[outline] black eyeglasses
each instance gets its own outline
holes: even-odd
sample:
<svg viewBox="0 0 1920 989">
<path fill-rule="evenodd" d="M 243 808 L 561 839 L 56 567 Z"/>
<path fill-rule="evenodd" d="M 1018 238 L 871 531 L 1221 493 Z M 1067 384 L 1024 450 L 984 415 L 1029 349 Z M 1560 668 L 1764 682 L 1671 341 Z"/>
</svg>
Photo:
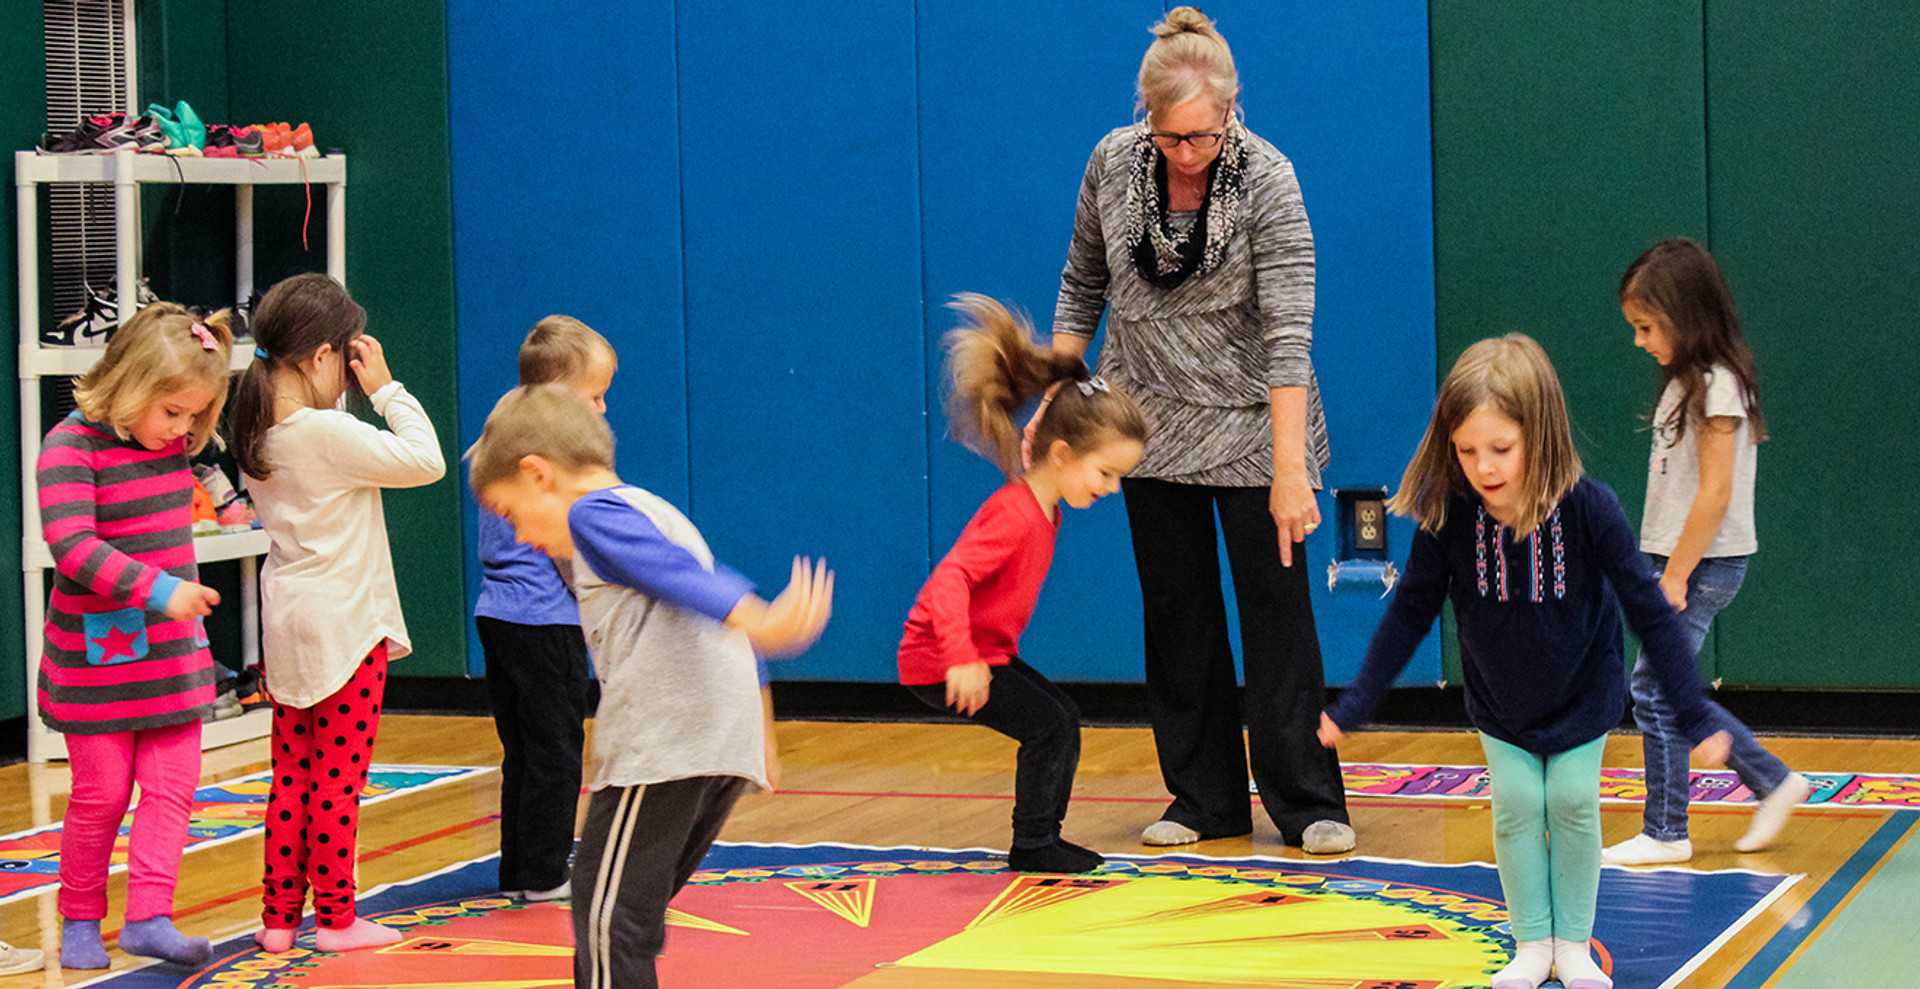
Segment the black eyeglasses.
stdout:
<svg viewBox="0 0 1920 989">
<path fill-rule="evenodd" d="M 1184 142 L 1190 144 L 1197 151 L 1210 151 L 1219 144 L 1225 133 L 1221 132 L 1169 133 L 1154 132 L 1149 135 L 1157 147 L 1164 151 L 1172 151 Z"/>
</svg>

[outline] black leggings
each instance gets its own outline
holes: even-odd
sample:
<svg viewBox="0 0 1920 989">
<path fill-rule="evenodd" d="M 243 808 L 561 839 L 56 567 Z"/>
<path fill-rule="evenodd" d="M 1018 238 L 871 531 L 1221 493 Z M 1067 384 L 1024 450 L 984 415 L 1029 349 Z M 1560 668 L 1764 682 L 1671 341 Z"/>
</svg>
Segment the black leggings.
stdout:
<svg viewBox="0 0 1920 989">
<path fill-rule="evenodd" d="M 1036 670 L 1016 656 L 1005 665 L 990 667 L 992 676 L 986 703 L 972 715 L 960 715 L 1018 741 L 1013 815 L 1013 847 L 1034 848 L 1050 845 L 1057 837 L 1068 808 L 1080 750 L 1079 710 L 1071 699 Z M 957 714 L 945 703 L 946 684 L 906 685 L 921 701 L 937 709 Z"/>
</svg>

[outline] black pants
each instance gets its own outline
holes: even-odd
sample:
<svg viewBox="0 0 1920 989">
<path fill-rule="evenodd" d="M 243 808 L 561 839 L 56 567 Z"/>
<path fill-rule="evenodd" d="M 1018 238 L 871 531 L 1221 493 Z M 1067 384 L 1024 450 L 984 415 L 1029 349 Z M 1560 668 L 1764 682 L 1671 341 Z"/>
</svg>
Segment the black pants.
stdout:
<svg viewBox="0 0 1920 989">
<path fill-rule="evenodd" d="M 1287 844 L 1298 845 L 1307 826 L 1318 820 L 1348 821 L 1337 755 L 1317 742 L 1318 718 L 1324 704 L 1324 674 L 1311 605 L 1304 544 L 1293 545 L 1293 567 L 1281 567 L 1267 488 L 1215 487 L 1126 478 L 1123 489 L 1142 592 L 1145 628 L 1145 669 L 1151 717 L 1163 778 L 1175 800 L 1163 816 L 1213 838 L 1251 832 L 1251 811 L 1246 782 L 1248 755 L 1263 805 Z M 1246 744 L 1216 548 L 1216 510 L 1236 592 L 1244 663 Z"/>
<path fill-rule="evenodd" d="M 584 638 L 577 625 L 525 625 L 478 616 L 475 621 L 483 648 L 490 704 L 503 748 L 499 885 L 503 891 L 545 891 L 567 882 L 567 859 L 573 847 L 575 815 L 582 777 L 582 753 L 591 675 Z"/>
<path fill-rule="evenodd" d="M 651 785 L 597 790 L 592 794 L 572 882 L 571 917 L 575 941 L 574 984 L 581 989 L 656 989 L 655 962 L 664 945 L 667 904 L 698 868 L 749 781 L 733 776 L 700 776 Z"/>
<path fill-rule="evenodd" d="M 1049 845 L 1058 837 L 1068 806 L 1080 751 L 1080 713 L 1074 702 L 1036 670 L 1016 656 L 1003 666 L 993 666 L 987 702 L 971 716 L 962 716 L 1018 741 L 1013 816 L 1013 847 L 1034 848 Z M 945 702 L 945 683 L 907 686 L 918 698 L 933 708 L 954 713 Z"/>
</svg>

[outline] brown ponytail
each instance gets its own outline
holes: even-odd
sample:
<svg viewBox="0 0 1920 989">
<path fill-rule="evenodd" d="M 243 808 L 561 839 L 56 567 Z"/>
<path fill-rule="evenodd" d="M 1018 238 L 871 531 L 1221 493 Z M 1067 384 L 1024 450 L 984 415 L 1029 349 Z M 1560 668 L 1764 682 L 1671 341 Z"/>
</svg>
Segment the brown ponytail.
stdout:
<svg viewBox="0 0 1920 989">
<path fill-rule="evenodd" d="M 946 335 L 948 393 L 947 404 L 950 430 L 958 442 L 995 463 L 1010 478 L 1021 473 L 1021 428 L 1013 422 L 1013 412 L 1058 382 L 1091 380 L 1083 359 L 1037 345 L 1030 321 L 988 296 L 962 292 L 948 305 L 962 314 L 963 324 Z M 1073 450 L 1084 452 L 1111 434 L 1146 442 L 1146 421 L 1130 397 L 1103 384 L 1098 388 L 1061 387 L 1040 419 L 1032 445 L 1037 455 L 1057 440 L 1065 440 Z"/>
</svg>

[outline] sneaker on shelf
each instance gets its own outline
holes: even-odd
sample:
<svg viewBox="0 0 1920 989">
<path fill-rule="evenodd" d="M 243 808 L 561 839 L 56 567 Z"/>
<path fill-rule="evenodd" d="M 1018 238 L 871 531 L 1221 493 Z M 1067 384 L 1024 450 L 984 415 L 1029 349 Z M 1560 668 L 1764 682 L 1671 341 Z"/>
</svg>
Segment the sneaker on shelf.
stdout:
<svg viewBox="0 0 1920 989">
<path fill-rule="evenodd" d="M 309 124 L 303 122 L 292 130 L 291 143 L 291 151 L 295 156 L 303 158 L 317 158 L 322 156 L 315 146 L 313 137 Z"/>
<path fill-rule="evenodd" d="M 236 143 L 228 126 L 215 124 L 207 128 L 204 156 L 210 158 L 236 158 L 240 156 Z"/>
<path fill-rule="evenodd" d="M 163 149 L 170 153 L 177 149 L 188 147 L 188 143 L 185 130 L 181 123 L 174 118 L 172 110 L 162 105 L 151 103 L 147 109 L 148 118 L 152 120 L 161 132 L 163 140 Z"/>
<path fill-rule="evenodd" d="M 290 131 L 285 123 L 269 122 L 253 125 L 262 135 L 264 154 L 273 157 L 281 157 L 288 156 L 291 137 Z"/>
<path fill-rule="evenodd" d="M 53 330 L 43 331 L 40 339 L 43 346 L 104 346 L 117 328 L 119 316 L 117 294 L 109 289 L 99 289 L 88 286 L 86 300 L 81 310 L 66 317 Z M 142 277 L 136 285 L 136 310 L 158 301 L 149 286 L 147 278 Z"/>
<path fill-rule="evenodd" d="M 188 103 L 183 100 L 178 102 L 175 108 L 175 117 L 181 125 L 188 144 L 198 150 L 204 151 L 208 134 L 207 128 Z"/>
<path fill-rule="evenodd" d="M 265 154 L 263 135 L 260 129 L 254 126 L 241 125 L 228 128 L 240 157 L 257 158 Z"/>
<path fill-rule="evenodd" d="M 136 150 L 145 153 L 164 153 L 166 146 L 166 140 L 164 132 L 155 118 L 151 116 L 141 116 L 134 121 L 132 132 Z"/>
<path fill-rule="evenodd" d="M 41 154 L 58 155 L 91 154 L 109 153 L 120 148 L 137 146 L 135 127 L 124 112 L 91 115 L 82 120 L 76 130 L 57 139 L 49 132 L 44 134 L 37 149 Z"/>
<path fill-rule="evenodd" d="M 233 695 L 238 701 L 242 710 L 249 711 L 271 705 L 271 699 L 267 692 L 264 672 L 259 666 L 249 666 L 244 668 L 237 674 Z"/>
</svg>

